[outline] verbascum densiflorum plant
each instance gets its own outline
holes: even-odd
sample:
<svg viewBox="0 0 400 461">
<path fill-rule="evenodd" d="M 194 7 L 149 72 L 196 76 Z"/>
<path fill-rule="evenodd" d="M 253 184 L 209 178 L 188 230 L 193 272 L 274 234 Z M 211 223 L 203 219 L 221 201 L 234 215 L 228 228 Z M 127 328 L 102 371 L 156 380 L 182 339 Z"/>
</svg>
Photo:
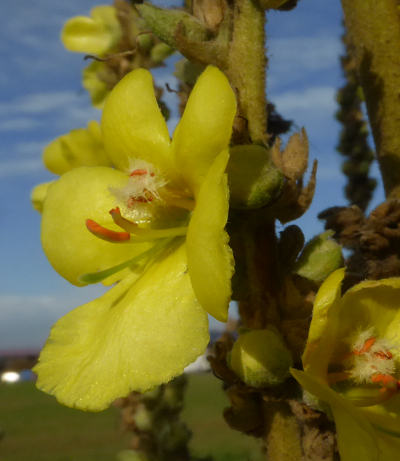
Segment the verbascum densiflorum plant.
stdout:
<svg viewBox="0 0 400 461">
<path fill-rule="evenodd" d="M 34 369 L 38 376 L 37 387 L 55 396 L 62 404 L 86 410 L 101 411 L 118 397 L 125 396 L 131 391 L 146 391 L 181 374 L 185 367 L 203 353 L 209 341 L 207 312 L 222 321 L 226 321 L 231 292 L 231 279 L 234 262 L 224 227 L 227 221 L 229 194 L 225 170 L 229 155 L 228 149 L 236 107 L 234 94 L 224 74 L 214 67 L 208 67 L 199 78 L 190 96 L 184 113 L 171 140 L 155 96 L 151 74 L 145 69 L 134 70 L 120 81 L 107 98 L 101 121 L 102 136 L 107 157 L 113 166 L 77 166 L 64 173 L 46 189 L 44 194 L 41 235 L 44 251 L 55 270 L 73 284 L 78 286 L 101 281 L 107 284 L 117 283 L 103 296 L 72 311 L 56 323 Z"/>
<path fill-rule="evenodd" d="M 316 296 L 307 344 L 302 358 L 304 371 L 292 370 L 293 375 L 305 390 L 328 405 L 336 423 L 339 450 L 343 461 L 364 460 L 397 460 L 400 452 L 400 312 L 399 306 L 400 290 L 400 278 L 390 278 L 373 281 L 364 281 L 354 286 L 341 297 L 341 284 L 344 277 L 344 269 L 339 269 L 331 274 L 321 286 Z"/>
<path fill-rule="evenodd" d="M 90 17 L 82 16 L 73 17 L 66 22 L 61 33 L 61 38 L 65 48 L 71 51 L 93 55 L 97 59 L 84 69 L 82 84 L 88 90 L 94 106 L 101 108 L 107 95 L 116 83 L 128 72 L 135 68 L 142 67 L 152 67 L 160 65 L 174 50 L 149 34 L 142 19 L 138 15 L 128 2 L 121 1 L 116 3 L 117 7 L 104 5 L 93 8 Z"/>
</svg>

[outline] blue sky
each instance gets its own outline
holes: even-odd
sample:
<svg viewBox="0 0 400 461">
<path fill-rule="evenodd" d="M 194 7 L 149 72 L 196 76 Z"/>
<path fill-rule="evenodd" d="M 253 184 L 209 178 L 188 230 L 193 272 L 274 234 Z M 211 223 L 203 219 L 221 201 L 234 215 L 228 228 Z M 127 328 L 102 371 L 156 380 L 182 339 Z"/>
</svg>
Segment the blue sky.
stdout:
<svg viewBox="0 0 400 461">
<path fill-rule="evenodd" d="M 62 24 L 71 16 L 88 14 L 91 8 L 98 3 L 94 0 L 20 0 L 4 2 L 0 19 L 0 50 L 2 58 L 0 73 L 0 172 L 1 219 L 0 234 L 2 261 L 2 275 L 0 279 L 0 349 L 38 347 L 45 341 L 50 325 L 63 314 L 103 291 L 99 287 L 76 288 L 71 286 L 53 271 L 42 252 L 40 241 L 40 216 L 30 208 L 29 192 L 35 184 L 51 179 L 52 175 L 45 170 L 41 162 L 41 151 L 48 142 L 69 130 L 85 126 L 88 120 L 100 118 L 100 112 L 92 108 L 87 95 L 81 87 L 80 76 L 84 63 L 81 55 L 65 51 L 59 39 Z M 299 221 L 308 238 L 323 229 L 316 217 L 318 211 L 329 206 L 346 204 L 342 193 L 344 181 L 340 171 L 341 158 L 335 151 L 339 127 L 333 118 L 336 107 L 334 95 L 342 81 L 338 58 L 341 51 L 341 14 L 339 1 L 301 0 L 296 11 L 289 13 L 270 13 L 267 25 L 269 66 L 267 95 L 283 115 L 294 120 L 296 129 L 305 126 L 310 138 L 310 156 L 319 160 L 318 186 L 315 200 L 307 215 Z M 157 71 L 156 77 L 159 82 L 169 81 L 174 87 L 174 79 L 168 75 L 169 67 Z M 373 203 L 378 203 L 383 196 L 381 187 Z"/>
</svg>

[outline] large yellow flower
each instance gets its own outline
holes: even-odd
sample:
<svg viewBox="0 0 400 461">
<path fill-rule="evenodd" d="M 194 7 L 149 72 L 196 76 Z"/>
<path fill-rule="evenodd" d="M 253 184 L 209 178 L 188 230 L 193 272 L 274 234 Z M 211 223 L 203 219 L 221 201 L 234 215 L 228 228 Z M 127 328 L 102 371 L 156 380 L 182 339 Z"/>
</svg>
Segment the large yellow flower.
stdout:
<svg viewBox="0 0 400 461">
<path fill-rule="evenodd" d="M 292 369 L 292 374 L 307 391 L 329 404 L 337 426 L 339 450 L 343 461 L 364 460 L 397 460 L 400 452 L 400 311 L 399 307 L 400 291 L 400 278 L 392 278 L 375 281 L 364 281 L 353 287 L 341 297 L 341 285 L 344 275 L 344 269 L 340 269 L 331 274 L 322 285 L 316 297 L 308 340 L 303 356 L 304 372 Z"/>
<path fill-rule="evenodd" d="M 70 282 L 77 285 L 103 280 L 109 283 L 121 280 L 103 296 L 72 311 L 55 324 L 35 368 L 39 388 L 56 396 L 58 400 L 66 405 L 88 410 L 102 410 L 116 398 L 125 395 L 132 390 L 145 391 L 180 374 L 184 368 L 205 350 L 208 342 L 207 312 L 222 321 L 226 320 L 231 291 L 230 282 L 233 270 L 233 260 L 225 230 L 228 212 L 228 190 L 225 170 L 229 155 L 228 147 L 236 105 L 234 94 L 225 76 L 216 67 L 208 67 L 199 78 L 191 94 L 185 111 L 171 141 L 154 94 L 151 74 L 144 69 L 135 70 L 122 79 L 107 98 L 101 124 L 105 148 L 108 158 L 116 168 L 101 166 L 77 167 L 68 171 L 48 187 L 43 205 L 42 240 L 44 250 L 53 267 Z"/>
</svg>

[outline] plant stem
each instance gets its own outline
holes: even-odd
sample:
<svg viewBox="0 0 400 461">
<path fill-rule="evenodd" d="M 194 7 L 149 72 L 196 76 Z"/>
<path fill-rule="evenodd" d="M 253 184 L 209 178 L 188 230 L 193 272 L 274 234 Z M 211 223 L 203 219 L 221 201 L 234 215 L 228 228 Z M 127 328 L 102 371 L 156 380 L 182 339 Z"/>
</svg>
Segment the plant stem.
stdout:
<svg viewBox="0 0 400 461">
<path fill-rule="evenodd" d="M 265 11 L 257 5 L 254 0 L 236 0 L 234 4 L 233 19 L 233 31 L 228 60 L 228 76 L 232 84 L 238 92 L 239 114 L 247 120 L 250 137 L 253 143 L 267 143 L 267 117 L 265 87 L 266 69 L 265 42 Z"/>
<path fill-rule="evenodd" d="M 387 197 L 394 198 L 400 197 L 400 136 L 398 135 L 400 123 L 400 106 L 399 102 L 400 90 L 400 55 L 399 51 L 400 35 L 400 20 L 397 0 L 342 0 L 346 26 L 350 37 L 366 102 L 384 185 Z"/>
</svg>

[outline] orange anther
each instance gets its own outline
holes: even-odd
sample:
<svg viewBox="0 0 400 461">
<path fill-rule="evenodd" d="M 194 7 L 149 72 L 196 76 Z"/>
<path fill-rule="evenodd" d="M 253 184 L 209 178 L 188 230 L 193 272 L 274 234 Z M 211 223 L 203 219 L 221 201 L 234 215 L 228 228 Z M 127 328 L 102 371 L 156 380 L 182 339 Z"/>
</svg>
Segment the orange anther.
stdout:
<svg viewBox="0 0 400 461">
<path fill-rule="evenodd" d="M 146 169 L 135 169 L 137 170 L 133 170 L 130 174 L 130 176 L 142 176 L 147 174 L 148 173 Z"/>
<path fill-rule="evenodd" d="M 378 357 L 382 359 L 386 359 L 389 360 L 393 358 L 393 356 L 391 352 L 389 351 L 379 351 L 374 353 L 374 356 Z"/>
<path fill-rule="evenodd" d="M 356 355 L 360 355 L 369 351 L 376 341 L 376 339 L 375 337 L 371 337 L 365 341 L 363 347 L 359 350 L 355 350 L 352 352 Z"/>
<path fill-rule="evenodd" d="M 393 376 L 385 374 L 377 373 L 372 376 L 371 379 L 372 382 L 375 383 L 382 385 L 385 388 L 397 388 L 398 386 L 398 382 Z"/>
<path fill-rule="evenodd" d="M 108 229 L 102 226 L 91 219 L 86 219 L 86 226 L 89 231 L 97 237 L 110 242 L 116 243 L 121 242 L 125 242 L 130 240 L 130 234 L 127 232 L 119 232 Z"/>
</svg>

